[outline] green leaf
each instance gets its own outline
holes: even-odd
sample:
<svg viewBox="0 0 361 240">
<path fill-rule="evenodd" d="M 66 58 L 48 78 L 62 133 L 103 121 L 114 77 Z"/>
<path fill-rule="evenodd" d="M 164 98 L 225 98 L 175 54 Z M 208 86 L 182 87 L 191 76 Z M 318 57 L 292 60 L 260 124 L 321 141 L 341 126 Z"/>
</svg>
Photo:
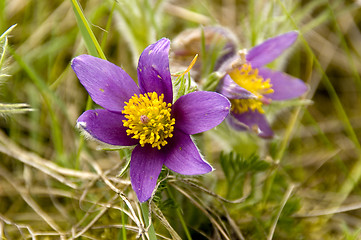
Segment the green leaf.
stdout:
<svg viewBox="0 0 361 240">
<path fill-rule="evenodd" d="M 242 180 L 245 174 L 249 173 L 253 174 L 255 173 L 264 171 L 270 167 L 269 163 L 260 159 L 256 154 L 253 154 L 248 157 L 244 157 L 237 153 L 233 152 L 226 154 L 222 152 L 220 158 L 221 166 L 228 183 L 231 186 Z"/>
</svg>

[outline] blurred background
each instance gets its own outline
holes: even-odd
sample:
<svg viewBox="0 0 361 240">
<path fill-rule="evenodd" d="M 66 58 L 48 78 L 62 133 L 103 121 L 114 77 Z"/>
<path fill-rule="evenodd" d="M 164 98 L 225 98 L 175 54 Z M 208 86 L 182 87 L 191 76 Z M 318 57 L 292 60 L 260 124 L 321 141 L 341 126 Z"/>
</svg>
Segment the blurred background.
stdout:
<svg viewBox="0 0 361 240">
<path fill-rule="evenodd" d="M 85 139 L 75 127 L 76 120 L 85 109 L 96 108 L 79 82 L 70 66 L 71 59 L 81 54 L 99 53 L 84 26 L 86 22 L 107 59 L 125 70 L 135 80 L 138 57 L 145 47 L 163 37 L 172 39 L 170 72 L 185 70 L 194 56 L 179 56 L 176 51 L 187 45 L 194 47 L 190 54 L 199 53 L 198 66 L 192 74 L 200 89 L 210 79 L 213 63 L 222 56 L 221 48 L 205 51 L 201 48 L 210 43 L 202 37 L 202 30 L 212 25 L 225 29 L 224 40 L 236 49 L 250 48 L 271 37 L 294 30 L 300 33 L 297 43 L 269 66 L 304 80 L 310 89 L 304 98 L 272 105 L 268 115 L 276 134 L 274 139 L 264 140 L 251 133 L 235 132 L 224 124 L 209 132 L 194 136 L 199 148 L 216 170 L 210 174 L 192 179 L 163 170 L 165 180 L 160 186 L 152 204 L 154 228 L 162 239 L 361 239 L 361 189 L 359 183 L 361 175 L 361 77 L 361 2 L 338 0 L 303 1 L 289 0 L 219 0 L 215 1 L 141 0 L 36 1 L 26 0 L 0 0 L 0 35 L 5 33 L 0 40 L 0 82 L 0 237 L 4 239 L 136 239 L 143 223 L 136 197 L 130 185 L 128 171 L 121 172 L 129 159 L 130 150 L 103 151 L 97 142 Z M 124 193 L 126 201 L 111 186 Z"/>
</svg>

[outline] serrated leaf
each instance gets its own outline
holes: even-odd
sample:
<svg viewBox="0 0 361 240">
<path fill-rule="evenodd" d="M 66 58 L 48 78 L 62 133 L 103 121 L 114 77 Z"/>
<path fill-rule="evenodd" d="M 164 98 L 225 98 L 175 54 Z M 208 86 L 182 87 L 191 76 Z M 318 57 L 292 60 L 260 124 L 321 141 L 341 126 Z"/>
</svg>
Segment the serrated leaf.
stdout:
<svg viewBox="0 0 361 240">
<path fill-rule="evenodd" d="M 243 157 L 237 153 L 231 152 L 227 154 L 222 153 L 220 158 L 223 171 L 226 177 L 228 182 L 231 184 L 238 179 L 242 177 L 247 173 L 254 173 L 264 171 L 269 168 L 270 164 L 262 160 L 255 154 L 253 154 L 248 157 Z"/>
</svg>

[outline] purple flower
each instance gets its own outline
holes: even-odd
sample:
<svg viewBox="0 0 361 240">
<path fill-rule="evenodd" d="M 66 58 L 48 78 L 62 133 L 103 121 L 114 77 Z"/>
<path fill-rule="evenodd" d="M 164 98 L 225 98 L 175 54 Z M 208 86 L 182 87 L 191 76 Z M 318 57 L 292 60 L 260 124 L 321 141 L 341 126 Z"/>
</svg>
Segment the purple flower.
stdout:
<svg viewBox="0 0 361 240">
<path fill-rule="evenodd" d="M 307 91 L 308 87 L 302 80 L 295 78 L 284 73 L 271 70 L 264 67 L 262 67 L 277 58 L 281 53 L 292 45 L 297 40 L 298 32 L 292 31 L 267 40 L 259 45 L 254 47 L 247 53 L 244 51 L 240 51 L 240 57 L 234 58 L 223 64 L 220 70 L 227 72 L 220 85 L 219 92 L 229 98 L 232 104 L 231 113 L 227 119 L 228 123 L 237 130 L 251 130 L 256 132 L 260 137 L 269 138 L 273 137 L 273 132 L 264 115 L 263 105 L 268 104 L 273 100 L 285 100 L 295 98 L 300 96 Z"/>
<path fill-rule="evenodd" d="M 74 58 L 71 65 L 80 81 L 95 102 L 105 109 L 87 110 L 76 120 L 79 126 L 97 140 L 108 144 L 120 146 L 131 146 L 136 145 L 132 153 L 130 165 L 130 175 L 132 186 L 135 191 L 140 202 L 143 202 L 150 198 L 155 186 L 163 165 L 180 174 L 189 175 L 204 174 L 212 171 L 212 167 L 203 159 L 190 136 L 210 129 L 222 122 L 229 112 L 230 106 L 228 99 L 217 93 L 200 91 L 187 94 L 181 97 L 173 104 L 173 94 L 168 55 L 170 43 L 168 39 L 164 38 L 147 47 L 140 56 L 137 70 L 139 87 L 123 69 L 107 61 L 87 55 L 82 55 Z"/>
</svg>

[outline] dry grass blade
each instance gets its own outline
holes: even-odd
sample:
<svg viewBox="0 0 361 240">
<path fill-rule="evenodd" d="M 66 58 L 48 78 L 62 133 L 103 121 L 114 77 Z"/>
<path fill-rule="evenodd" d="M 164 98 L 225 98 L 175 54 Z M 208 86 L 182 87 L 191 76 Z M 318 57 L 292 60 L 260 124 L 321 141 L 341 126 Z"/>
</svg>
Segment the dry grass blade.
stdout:
<svg viewBox="0 0 361 240">
<path fill-rule="evenodd" d="M 231 238 L 227 235 L 225 231 L 222 227 L 212 215 L 200 204 L 191 196 L 181 188 L 174 184 L 171 185 L 176 189 L 182 194 L 186 197 L 199 209 L 208 217 L 211 222 L 220 232 L 225 239 L 230 240 Z"/>
<path fill-rule="evenodd" d="M 223 204 L 222 206 L 226 216 L 227 220 L 234 231 L 237 235 L 240 240 L 245 240 L 245 239 L 242 233 L 234 220 L 230 215 L 227 209 Z"/>
<path fill-rule="evenodd" d="M 166 12 L 177 17 L 201 24 L 202 25 L 207 25 L 211 23 L 211 19 L 210 18 L 206 16 L 189 10 L 172 4 L 166 3 L 164 7 Z"/>
<path fill-rule="evenodd" d="M 133 232 L 138 232 L 138 228 L 133 226 L 128 225 L 112 224 L 111 225 L 97 226 L 92 227 L 92 229 L 101 229 L 105 228 L 103 229 L 112 228 L 123 228 L 123 227 Z M 156 234 L 157 236 L 158 237 L 159 237 L 166 240 L 170 240 L 174 239 L 173 237 L 172 239 L 167 237 L 160 234 Z M 85 236 L 84 234 L 83 236 Z"/>
<path fill-rule="evenodd" d="M 247 198 L 249 196 L 245 196 L 235 200 L 230 200 L 226 199 L 219 195 L 203 187 L 199 184 L 194 183 L 195 180 L 193 179 L 182 179 L 179 181 L 181 181 L 204 192 L 224 202 L 229 203 L 235 204 L 244 202 Z M 173 181 L 169 181 L 171 182 L 175 182 L 175 180 Z"/>
<path fill-rule="evenodd" d="M 41 171 L 42 172 L 52 177 L 62 183 L 74 189 L 77 189 L 77 185 L 69 181 L 65 178 L 59 174 L 55 173 L 44 165 L 40 164 L 37 162 L 33 161 L 35 158 L 30 155 L 23 155 L 22 153 L 18 152 L 13 152 L 11 148 L 5 145 L 0 145 L 0 152 L 1 152 L 18 160 Z"/>
<path fill-rule="evenodd" d="M 3 231 L 4 225 L 3 223 L 10 225 L 12 225 L 16 227 L 19 231 L 22 235 L 22 233 L 21 229 L 26 229 L 29 233 L 32 239 L 36 240 L 36 235 L 30 226 L 25 225 L 21 224 L 18 224 L 8 219 L 0 214 L 0 221 L 1 219 L 0 225 L 1 223 L 0 235 L 1 239 L 6 239 L 3 235 Z M 24 235 L 23 237 L 25 238 Z"/>
<path fill-rule="evenodd" d="M 18 48 L 18 52 L 29 52 L 33 49 L 37 47 L 49 34 L 54 27 L 54 23 L 62 25 L 63 30 L 72 26 L 75 25 L 74 18 L 71 14 L 67 14 L 71 8 L 70 1 L 65 1 L 59 6 L 43 21 L 41 25 L 37 26 L 36 31 Z"/>
<path fill-rule="evenodd" d="M 327 215 L 331 215 L 345 212 L 357 210 L 361 209 L 361 203 L 356 203 L 352 204 L 341 206 L 332 207 L 327 209 L 323 209 L 313 210 L 306 213 L 300 213 L 293 215 L 296 217 L 304 218 L 313 217 L 323 216 Z"/>
<path fill-rule="evenodd" d="M 117 193 L 120 198 L 124 201 L 130 210 L 130 211 L 132 215 L 132 219 L 136 224 L 139 228 L 139 236 L 144 230 L 144 225 L 141 221 L 141 217 L 139 218 L 137 217 L 131 204 L 124 194 L 115 186 L 114 186 L 104 174 L 99 165 L 95 162 L 88 159 L 93 167 L 97 173 L 108 187 L 116 193 Z"/>
<path fill-rule="evenodd" d="M 89 224 L 80 231 L 72 236 L 73 237 L 69 239 L 75 239 L 81 236 L 88 230 L 99 220 L 101 216 L 103 216 L 106 211 L 111 207 L 113 202 L 117 199 L 118 196 L 116 194 L 109 202 L 107 206 L 104 206 L 102 210 L 91 220 Z"/>
<path fill-rule="evenodd" d="M 63 239 L 65 235 L 62 230 L 48 214 L 44 211 L 42 209 L 33 199 L 27 192 L 24 188 L 17 184 L 12 177 L 13 176 L 0 165 L 0 175 L 8 181 L 18 192 L 22 198 L 49 226 L 57 232 L 58 232 L 59 236 Z"/>
<path fill-rule="evenodd" d="M 170 224 L 161 211 L 157 206 L 156 204 L 152 204 L 154 209 L 155 209 L 155 212 L 154 212 L 157 217 L 163 225 L 168 231 L 171 235 L 173 240 L 181 240 L 181 238 L 177 233 L 171 226 Z"/>
<path fill-rule="evenodd" d="M 59 181 L 75 189 L 77 188 L 77 186 L 63 177 L 58 174 L 60 174 L 71 177 L 75 177 L 81 179 L 96 179 L 100 177 L 98 175 L 90 172 L 73 170 L 73 169 L 64 168 L 57 165 L 50 161 L 40 157 L 32 152 L 29 152 L 23 149 L 18 146 L 0 130 L 0 151 L 7 155 L 12 157 L 22 162 L 27 165 L 31 166 L 53 177 Z M 118 179 L 119 178 L 109 178 L 113 181 L 124 184 L 129 185 L 130 181 Z"/>
<path fill-rule="evenodd" d="M 275 230 L 282 211 L 284 207 L 292 193 L 295 186 L 293 183 L 292 185 L 290 185 L 281 203 L 280 208 L 275 219 L 273 224 L 272 225 L 270 229 L 269 236 L 268 234 L 267 240 L 272 240 L 274 233 Z"/>
</svg>

